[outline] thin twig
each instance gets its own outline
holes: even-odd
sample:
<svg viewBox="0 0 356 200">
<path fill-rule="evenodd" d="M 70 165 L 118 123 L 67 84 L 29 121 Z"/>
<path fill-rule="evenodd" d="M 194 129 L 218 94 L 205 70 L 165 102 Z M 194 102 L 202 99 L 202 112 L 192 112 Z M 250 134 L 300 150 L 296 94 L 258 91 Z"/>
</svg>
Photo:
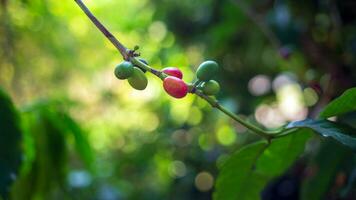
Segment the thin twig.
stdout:
<svg viewBox="0 0 356 200">
<path fill-rule="evenodd" d="M 79 6 L 82 10 L 95 25 L 111 42 L 119 51 L 122 56 L 123 56 L 124 60 L 129 60 L 129 58 L 128 49 L 120 42 L 116 39 L 113 35 L 91 12 L 81 0 L 74 0 Z"/>
<path fill-rule="evenodd" d="M 254 132 L 260 136 L 266 138 L 268 141 L 274 136 L 261 129 L 254 125 L 247 122 L 241 118 L 237 115 L 230 111 L 224 107 L 216 100 L 215 99 L 204 94 L 198 90 L 195 90 L 195 94 L 205 100 L 213 107 L 219 110 L 230 117 L 236 121 Z"/>
</svg>

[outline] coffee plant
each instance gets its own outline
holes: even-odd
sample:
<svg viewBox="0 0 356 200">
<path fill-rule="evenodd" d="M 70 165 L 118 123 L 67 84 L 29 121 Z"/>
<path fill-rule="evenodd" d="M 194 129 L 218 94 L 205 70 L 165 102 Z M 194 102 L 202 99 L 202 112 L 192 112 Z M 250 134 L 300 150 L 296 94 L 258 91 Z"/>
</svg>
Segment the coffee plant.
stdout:
<svg viewBox="0 0 356 200">
<path fill-rule="evenodd" d="M 212 78 L 218 73 L 219 67 L 215 61 L 208 60 L 201 63 L 196 72 L 196 80 L 188 84 L 182 80 L 183 76 L 182 72 L 176 67 L 167 67 L 162 70 L 158 70 L 149 66 L 147 62 L 139 58 L 138 45 L 132 50 L 127 48 L 97 20 L 81 0 L 75 0 L 80 7 L 89 18 L 96 26 L 110 41 L 117 49 L 125 60 L 115 68 L 115 74 L 118 79 L 128 79 L 129 84 L 135 89 L 140 90 L 144 90 L 147 85 L 147 80 L 145 72 L 149 72 L 163 81 L 163 87 L 167 94 L 175 98 L 184 98 L 188 93 L 199 96 L 206 101 L 213 107 L 219 110 L 251 131 L 261 137 L 261 141 L 250 144 L 238 150 L 230 156 L 220 167 L 220 172 L 215 186 L 214 199 L 220 200 L 237 199 L 259 199 L 260 193 L 267 183 L 275 177 L 281 175 L 298 157 L 304 150 L 305 143 L 312 133 L 316 133 L 323 137 L 329 137 L 341 143 L 356 152 L 356 137 L 353 136 L 355 130 L 349 126 L 328 120 L 328 118 L 338 116 L 346 112 L 350 112 L 356 110 L 356 88 L 352 88 L 344 92 L 344 94 L 327 105 L 320 114 L 319 119 L 308 119 L 301 121 L 291 122 L 277 131 L 267 131 L 241 118 L 221 105 L 214 96 L 219 92 L 220 88 L 219 83 Z M 288 58 L 290 49 L 281 49 L 281 56 Z"/>
<path fill-rule="evenodd" d="M 66 1 L 44 0 L 1 0 L 0 5 L 0 174 L 0 200 L 83 199 L 169 199 L 262 200 L 287 199 L 317 200 L 322 199 L 356 199 L 356 132 L 355 128 L 356 90 L 354 86 L 356 39 L 354 3 L 350 0 L 340 1 L 269 1 L 216 0 L 196 1 L 187 0 L 107 1 L 101 5 L 110 6 L 114 12 L 108 12 L 99 6 L 91 11 L 82 0 Z M 283 87 L 298 86 L 298 97 L 286 90 L 282 96 L 293 100 L 301 98 L 301 107 L 306 110 L 305 117 L 286 116 L 283 111 L 293 110 L 295 105 L 286 105 L 277 108 L 280 89 L 276 89 L 274 84 L 281 74 Z M 267 108 L 283 118 L 282 122 L 276 117 L 268 121 L 258 120 L 257 110 Z M 120 57 L 97 49 L 100 39 L 108 40 Z M 111 32 L 94 16 L 93 12 L 105 15 L 112 29 L 122 29 L 124 34 Z M 87 28 L 91 21 L 104 37 Z M 195 66 L 193 74 L 182 66 L 188 63 Z M 180 53 L 180 42 L 189 46 Z M 135 47 L 137 40 L 144 44 Z M 272 82 L 269 78 L 278 74 Z M 293 80 L 292 85 L 283 82 Z M 249 114 L 255 108 L 254 116 Z M 163 65 L 162 69 L 153 66 Z"/>
</svg>

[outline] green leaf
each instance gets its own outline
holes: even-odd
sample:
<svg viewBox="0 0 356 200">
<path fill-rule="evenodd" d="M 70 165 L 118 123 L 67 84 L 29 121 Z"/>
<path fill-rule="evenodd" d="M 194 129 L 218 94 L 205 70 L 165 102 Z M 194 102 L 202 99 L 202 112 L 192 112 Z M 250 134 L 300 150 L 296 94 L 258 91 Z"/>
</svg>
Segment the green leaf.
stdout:
<svg viewBox="0 0 356 200">
<path fill-rule="evenodd" d="M 268 145 L 266 142 L 256 142 L 258 143 L 251 144 L 241 149 L 235 153 L 222 165 L 221 170 L 217 179 L 215 191 L 213 196 L 215 200 L 232 200 L 237 199 L 241 200 L 248 199 L 259 199 L 260 197 L 259 193 L 267 182 L 267 178 L 261 175 L 254 172 L 254 166 L 258 158 Z"/>
<path fill-rule="evenodd" d="M 310 128 L 324 137 L 332 137 L 332 138 L 349 147 L 353 149 L 352 150 L 356 152 L 356 137 L 352 136 L 352 134 L 356 134 L 356 130 L 348 126 L 330 121 L 326 120 L 316 120 L 309 119 L 301 121 L 293 122 L 287 125 L 287 128 L 302 127 Z"/>
<path fill-rule="evenodd" d="M 334 100 L 328 104 L 320 114 L 320 118 L 326 118 L 339 115 L 356 110 L 356 88 L 352 88 L 347 90 L 342 94 L 342 95 Z"/>
<path fill-rule="evenodd" d="M 298 129 L 288 135 L 278 139 L 272 140 L 272 142 L 269 146 L 263 153 L 257 162 L 256 170 L 261 173 L 263 173 L 272 177 L 281 175 L 284 172 L 293 164 L 300 154 L 304 153 L 305 145 L 306 141 L 310 138 L 311 134 L 310 130 L 302 128 L 303 129 Z"/>
<path fill-rule="evenodd" d="M 85 132 L 75 120 L 66 112 L 64 110 L 62 106 L 62 102 L 51 100 L 41 100 L 32 105 L 25 107 L 24 110 L 27 113 L 35 113 L 40 111 L 48 116 L 48 120 L 50 120 L 53 125 L 64 133 L 66 137 L 73 138 L 74 144 L 77 152 L 81 158 L 88 169 L 93 170 L 92 166 L 94 159 L 93 153 Z M 67 104 L 69 102 L 64 102 Z"/>
<path fill-rule="evenodd" d="M 0 137 L 0 196 L 2 196 L 6 199 L 10 189 L 11 185 L 15 180 L 19 170 L 21 162 L 22 152 L 21 146 L 22 136 L 21 128 L 19 124 L 19 118 L 14 106 L 9 97 L 0 89 L 0 128 L 1 132 Z"/>
<path fill-rule="evenodd" d="M 89 169 L 92 169 L 92 165 L 94 158 L 92 150 L 88 140 L 85 135 L 83 130 L 81 128 L 76 122 L 76 121 L 67 114 L 63 114 L 62 119 L 63 124 L 65 124 L 68 131 L 73 135 L 75 142 L 75 147 L 78 153 L 81 157 L 86 165 Z"/>
<path fill-rule="evenodd" d="M 51 191 L 55 188 L 61 190 L 65 185 L 65 180 L 67 169 L 68 154 L 66 141 L 65 138 L 66 133 L 60 128 L 56 122 L 58 120 L 58 116 L 51 108 L 46 106 L 47 107 L 38 107 L 25 115 L 28 121 L 28 127 L 26 127 L 33 138 L 35 153 L 34 160 L 31 161 L 31 165 L 26 172 L 22 174 L 15 184 L 11 193 L 12 199 L 51 199 L 50 196 Z"/>
<path fill-rule="evenodd" d="M 281 138 L 275 139 L 269 145 L 265 142 L 260 142 L 249 145 L 236 152 L 222 165 L 221 170 L 216 183 L 216 189 L 214 195 L 214 199 L 260 199 L 260 193 L 267 183 L 273 178 L 280 175 L 288 169 L 293 164 L 300 154 L 304 152 L 304 147 L 307 140 L 311 135 L 311 131 L 304 128 L 296 130 L 288 135 Z"/>
</svg>

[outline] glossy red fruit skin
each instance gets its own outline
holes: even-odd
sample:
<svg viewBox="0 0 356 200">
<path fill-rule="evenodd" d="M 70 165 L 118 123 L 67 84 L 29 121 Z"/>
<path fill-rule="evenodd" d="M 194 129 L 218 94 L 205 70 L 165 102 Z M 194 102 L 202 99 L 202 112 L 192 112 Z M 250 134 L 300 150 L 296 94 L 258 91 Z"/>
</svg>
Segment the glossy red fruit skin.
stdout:
<svg viewBox="0 0 356 200">
<path fill-rule="evenodd" d="M 161 71 L 168 75 L 176 77 L 180 79 L 184 78 L 183 77 L 183 74 L 182 73 L 178 68 L 174 67 L 167 67 L 165 68 Z"/>
<path fill-rule="evenodd" d="M 177 98 L 182 98 L 186 96 L 188 92 L 188 87 L 186 83 L 182 80 L 178 78 L 173 76 L 168 76 L 170 77 L 165 78 L 163 82 L 163 86 L 165 91 L 171 96 Z"/>
</svg>

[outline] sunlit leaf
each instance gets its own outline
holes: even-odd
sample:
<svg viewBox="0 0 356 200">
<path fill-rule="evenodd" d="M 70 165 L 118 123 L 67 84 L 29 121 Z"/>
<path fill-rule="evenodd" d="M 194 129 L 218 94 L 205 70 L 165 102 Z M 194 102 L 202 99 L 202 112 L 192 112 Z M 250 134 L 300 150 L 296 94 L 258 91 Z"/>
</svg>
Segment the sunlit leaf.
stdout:
<svg viewBox="0 0 356 200">
<path fill-rule="evenodd" d="M 293 164 L 300 154 L 304 152 L 305 146 L 306 141 L 311 137 L 311 131 L 303 128 L 304 129 L 298 129 L 290 134 L 284 137 L 273 140 L 269 146 L 263 153 L 260 157 L 257 162 L 256 170 L 267 175 L 271 176 L 271 177 L 280 175 L 284 172 Z"/>
<path fill-rule="evenodd" d="M 320 114 L 321 119 L 322 118 L 326 118 L 339 115 L 356 110 L 356 88 L 353 88 L 346 90 L 342 95 L 334 100 L 328 104 Z"/>
<path fill-rule="evenodd" d="M 21 162 L 22 151 L 20 146 L 22 138 L 20 125 L 19 124 L 19 118 L 16 111 L 14 106 L 11 101 L 9 97 L 0 89 L 0 131 L 1 129 L 0 138 L 0 196 L 7 197 L 11 185 L 15 180 L 18 173 Z"/>
<path fill-rule="evenodd" d="M 287 128 L 300 127 L 304 127 L 309 128 L 320 134 L 321 136 L 326 137 L 331 137 L 336 140 L 345 145 L 353 149 L 353 151 L 356 151 L 356 130 L 346 125 L 341 124 L 326 120 L 318 120 L 306 119 L 308 120 L 299 121 L 288 124 Z"/>
<path fill-rule="evenodd" d="M 298 129 L 286 136 L 272 140 L 271 145 L 263 142 L 252 144 L 240 150 L 230 157 L 223 165 L 219 174 L 216 185 L 216 190 L 214 196 L 215 199 L 259 199 L 262 188 L 273 178 L 281 174 L 287 170 L 304 150 L 305 144 L 309 137 L 310 139 L 311 131 L 303 128 L 304 129 Z"/>
</svg>

